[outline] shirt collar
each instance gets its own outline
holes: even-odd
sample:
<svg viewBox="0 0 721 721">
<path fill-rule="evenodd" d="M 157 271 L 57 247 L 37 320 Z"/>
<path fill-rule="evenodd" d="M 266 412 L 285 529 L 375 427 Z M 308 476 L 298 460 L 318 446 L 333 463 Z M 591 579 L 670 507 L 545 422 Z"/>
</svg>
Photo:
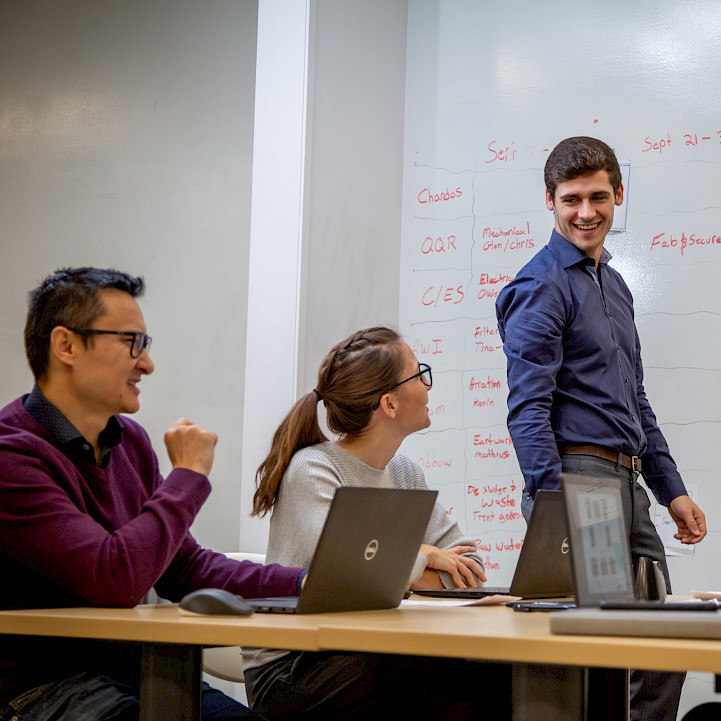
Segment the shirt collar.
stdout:
<svg viewBox="0 0 721 721">
<path fill-rule="evenodd" d="M 94 463 L 94 455 L 90 446 L 80 432 L 58 408 L 47 399 L 36 384 L 23 403 L 25 409 L 50 433 L 53 440 L 71 459 L 83 451 L 90 449 Z M 122 439 L 122 423 L 116 416 L 112 416 L 99 436 L 99 442 L 105 460 L 111 449 L 118 445 Z M 89 460 L 90 456 L 84 452 L 85 460 Z"/>
<path fill-rule="evenodd" d="M 548 247 L 564 268 L 567 268 L 581 263 L 588 264 L 592 259 L 587 256 L 580 250 L 554 229 L 552 232 Z M 603 246 L 600 260 L 600 265 L 606 265 L 612 258 L 612 254 Z"/>
</svg>

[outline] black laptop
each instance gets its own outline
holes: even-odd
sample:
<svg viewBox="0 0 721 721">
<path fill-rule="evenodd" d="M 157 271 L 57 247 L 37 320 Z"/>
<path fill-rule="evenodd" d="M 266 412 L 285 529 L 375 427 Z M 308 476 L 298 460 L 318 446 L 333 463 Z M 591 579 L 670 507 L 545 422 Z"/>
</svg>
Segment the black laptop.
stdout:
<svg viewBox="0 0 721 721">
<path fill-rule="evenodd" d="M 304 614 L 393 608 L 399 605 L 407 589 L 410 576 L 428 525 L 438 491 L 427 490 L 356 487 L 340 487 L 336 491 L 301 593 L 298 597 L 245 599 L 258 612 L 295 613 Z"/>
<path fill-rule="evenodd" d="M 634 599 L 634 587 L 628 538 L 625 526 L 620 480 L 615 478 L 583 476 L 561 473 L 563 508 L 567 523 L 566 531 L 569 537 L 573 587 L 569 594 L 575 597 L 575 603 L 546 602 L 513 603 L 515 610 L 563 610 L 576 607 L 598 607 L 602 602 L 621 601 L 630 601 Z"/>
<path fill-rule="evenodd" d="M 569 597 L 573 595 L 573 580 L 566 510 L 562 491 L 538 490 L 523 546 L 521 550 L 510 586 L 485 586 L 478 588 L 432 590 L 414 591 L 419 595 L 458 598 L 479 598 L 495 594 L 516 596 L 528 599 Z"/>
</svg>

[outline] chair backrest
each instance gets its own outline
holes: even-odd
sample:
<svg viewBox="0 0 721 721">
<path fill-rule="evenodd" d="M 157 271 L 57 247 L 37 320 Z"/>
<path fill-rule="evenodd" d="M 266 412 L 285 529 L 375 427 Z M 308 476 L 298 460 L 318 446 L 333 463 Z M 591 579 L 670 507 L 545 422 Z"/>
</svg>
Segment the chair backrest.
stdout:
<svg viewBox="0 0 721 721">
<path fill-rule="evenodd" d="M 203 672 L 217 678 L 236 683 L 244 683 L 244 677 L 242 667 L 242 659 L 239 645 L 230 647 L 215 647 L 203 649 Z"/>
<path fill-rule="evenodd" d="M 243 683 L 242 660 L 239 646 L 227 647 L 206 648 L 203 652 L 203 671 L 212 676 L 228 681 L 239 683 Z M 224 554 L 229 558 L 236 560 L 247 560 L 263 564 L 265 563 L 265 555 L 260 553 L 239 552 Z"/>
<path fill-rule="evenodd" d="M 235 560 L 247 560 L 263 564 L 265 563 L 265 554 L 258 553 L 244 552 L 237 552 L 233 553 L 224 553 L 229 558 Z"/>
</svg>

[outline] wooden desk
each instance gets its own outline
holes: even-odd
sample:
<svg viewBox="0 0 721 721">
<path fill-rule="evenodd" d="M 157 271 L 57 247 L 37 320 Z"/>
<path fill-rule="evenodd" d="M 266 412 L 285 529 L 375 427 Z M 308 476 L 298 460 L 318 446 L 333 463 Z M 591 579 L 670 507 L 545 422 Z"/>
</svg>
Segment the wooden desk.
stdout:
<svg viewBox="0 0 721 721">
<path fill-rule="evenodd" d="M 326 649 L 389 653 L 399 652 L 433 656 L 456 657 L 513 663 L 513 721 L 536 721 L 542 718 L 552 718 L 556 721 L 591 721 L 622 720 L 627 718 L 628 667 L 670 671 L 709 671 L 719 675 L 721 671 L 721 641 L 603 636 L 558 635 L 550 633 L 551 613 L 518 613 L 504 607 L 451 607 L 443 609 L 416 606 L 404 608 L 400 614 L 395 610 L 336 615 L 320 624 L 319 647 Z"/>
<path fill-rule="evenodd" d="M 299 650 L 318 650 L 318 619 L 313 616 L 291 616 L 271 614 L 255 614 L 249 617 L 216 616 L 212 617 L 193 617 L 181 615 L 176 606 L 165 604 L 156 606 L 141 606 L 131 609 L 81 608 L 67 609 L 0 611 L 0 634 L 134 641 L 142 645 L 141 703 L 139 721 L 199 721 L 203 646 L 233 646 L 238 645 L 278 647 Z"/>
<path fill-rule="evenodd" d="M 681 671 L 692 670 L 721 674 L 721 641 L 556 635 L 549 633 L 550 613 L 518 613 L 504 607 L 448 607 L 440 602 L 433 607 L 409 606 L 394 610 L 296 616 L 258 613 L 250 617 L 190 617 L 180 615 L 175 605 L 148 606 L 131 609 L 61 609 L 0 612 L 0 633 L 135 641 L 143 645 L 143 679 L 140 721 L 198 720 L 202 646 L 262 646 L 303 650 L 344 650 L 387 653 L 403 653 L 512 662 L 522 671 L 532 669 L 532 675 L 552 665 L 552 677 L 575 685 L 592 666 L 613 670 L 599 679 L 606 697 L 610 678 L 615 684 L 628 667 Z M 544 693 L 544 704 L 551 698 L 559 707 L 553 719 L 580 718 L 573 705 L 561 707 L 567 700 Z M 617 710 L 625 700 L 611 694 L 611 706 L 596 715 L 603 718 L 623 719 Z M 531 718 L 531 704 L 514 710 L 514 718 Z M 533 688 L 523 686 L 523 693 L 514 693 L 514 699 L 533 700 Z M 569 676 L 563 669 L 578 674 Z M 523 675 L 514 679 L 523 682 Z"/>
<path fill-rule="evenodd" d="M 308 615 L 293 616 L 280 614 L 255 614 L 247 617 L 225 616 L 189 616 L 180 614 L 175 604 L 143 605 L 130 609 L 104 608 L 37 609 L 31 610 L 0 611 L 0 633 L 39 636 L 49 636 L 136 641 L 140 642 L 221 646 L 239 645 L 281 647 L 302 650 L 317 650 L 318 616 Z"/>
<path fill-rule="evenodd" d="M 319 616 L 319 646 L 324 649 L 411 654 L 564 665 L 639 668 L 672 671 L 706 671 L 721 675 L 721 640 L 607 636 L 560 635 L 550 633 L 550 612 L 519 613 L 501 606 L 431 608 L 415 606 L 385 611 L 360 612 Z"/>
</svg>

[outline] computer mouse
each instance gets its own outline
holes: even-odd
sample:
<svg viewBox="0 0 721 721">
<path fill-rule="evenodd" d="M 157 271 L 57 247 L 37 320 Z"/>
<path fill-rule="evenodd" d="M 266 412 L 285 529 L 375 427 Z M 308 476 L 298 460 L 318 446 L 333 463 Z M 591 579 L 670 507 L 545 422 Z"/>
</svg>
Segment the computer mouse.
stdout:
<svg viewBox="0 0 721 721">
<path fill-rule="evenodd" d="M 192 592 L 183 597 L 179 604 L 180 613 L 209 615 L 250 615 L 254 613 L 253 608 L 240 596 L 226 590 L 217 588 L 204 588 Z"/>
</svg>

